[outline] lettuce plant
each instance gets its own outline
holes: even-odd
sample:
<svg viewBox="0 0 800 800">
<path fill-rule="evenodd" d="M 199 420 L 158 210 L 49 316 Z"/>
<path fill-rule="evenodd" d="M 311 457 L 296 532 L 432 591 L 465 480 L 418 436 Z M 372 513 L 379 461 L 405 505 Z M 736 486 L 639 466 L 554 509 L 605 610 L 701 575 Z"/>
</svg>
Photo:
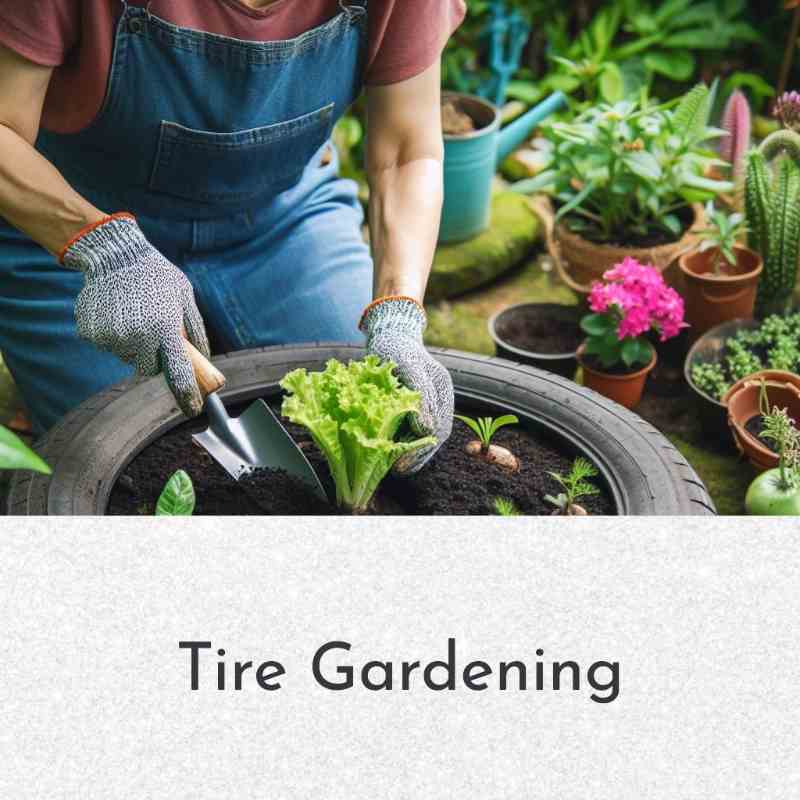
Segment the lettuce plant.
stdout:
<svg viewBox="0 0 800 800">
<path fill-rule="evenodd" d="M 298 369 L 285 376 L 279 385 L 290 394 L 284 400 L 281 413 L 294 423 L 306 427 L 327 461 L 336 487 L 338 505 L 355 512 L 366 511 L 376 488 L 402 455 L 437 444 L 435 437 L 425 437 L 410 441 L 396 441 L 395 437 L 407 415 L 420 411 L 420 394 L 401 385 L 393 373 L 395 365 L 391 362 L 382 363 L 376 356 L 368 356 L 362 361 L 345 364 L 331 359 L 323 372 L 309 373 L 304 369 Z"/>
</svg>

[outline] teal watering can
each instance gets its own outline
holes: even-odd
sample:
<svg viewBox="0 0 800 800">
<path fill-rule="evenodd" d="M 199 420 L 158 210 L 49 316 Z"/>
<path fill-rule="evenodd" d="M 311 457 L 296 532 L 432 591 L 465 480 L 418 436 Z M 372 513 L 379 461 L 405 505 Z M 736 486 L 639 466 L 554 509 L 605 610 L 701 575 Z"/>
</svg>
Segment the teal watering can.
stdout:
<svg viewBox="0 0 800 800">
<path fill-rule="evenodd" d="M 553 113 L 566 105 L 566 97 L 562 92 L 556 92 L 501 130 L 501 115 L 497 106 L 477 96 L 457 93 L 444 93 L 444 99 L 451 99 L 474 120 L 477 130 L 468 134 L 444 135 L 444 203 L 439 238 L 440 243 L 450 243 L 468 240 L 487 229 L 490 222 L 492 179 L 500 163 L 527 140 L 537 125 Z"/>
</svg>

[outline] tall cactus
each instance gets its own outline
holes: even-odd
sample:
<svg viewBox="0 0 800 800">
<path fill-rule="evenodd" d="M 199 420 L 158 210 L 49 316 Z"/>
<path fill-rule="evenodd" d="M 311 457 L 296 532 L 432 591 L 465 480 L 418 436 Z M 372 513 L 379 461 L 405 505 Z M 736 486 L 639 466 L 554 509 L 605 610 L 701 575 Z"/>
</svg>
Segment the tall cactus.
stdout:
<svg viewBox="0 0 800 800">
<path fill-rule="evenodd" d="M 750 147 L 752 128 L 752 116 L 750 107 L 746 97 L 739 89 L 732 93 L 727 102 L 722 117 L 721 126 L 728 134 L 720 140 L 719 151 L 722 158 L 731 164 L 733 181 L 735 186 L 735 197 L 737 209 L 741 211 L 743 190 L 745 175 L 745 157 Z"/>
<path fill-rule="evenodd" d="M 785 313 L 791 304 L 800 258 L 800 134 L 783 129 L 768 137 L 757 150 L 751 151 L 747 159 L 746 206 L 751 248 L 761 253 L 764 260 L 764 271 L 758 287 L 756 314 L 761 317 L 774 313 Z"/>
</svg>

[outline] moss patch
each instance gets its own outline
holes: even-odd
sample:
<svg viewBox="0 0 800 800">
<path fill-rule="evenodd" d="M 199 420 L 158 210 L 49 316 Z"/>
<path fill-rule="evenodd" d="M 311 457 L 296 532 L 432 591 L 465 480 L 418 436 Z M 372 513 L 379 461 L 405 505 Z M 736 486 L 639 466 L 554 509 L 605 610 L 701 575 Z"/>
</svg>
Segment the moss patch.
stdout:
<svg viewBox="0 0 800 800">
<path fill-rule="evenodd" d="M 426 299 L 431 302 L 459 295 L 491 282 L 521 262 L 529 254 L 540 237 L 541 227 L 538 219 L 529 208 L 527 198 L 510 192 L 500 192 L 494 196 L 492 203 L 492 221 L 489 229 L 481 235 L 462 243 L 441 245 L 437 250 L 428 287 Z"/>
</svg>

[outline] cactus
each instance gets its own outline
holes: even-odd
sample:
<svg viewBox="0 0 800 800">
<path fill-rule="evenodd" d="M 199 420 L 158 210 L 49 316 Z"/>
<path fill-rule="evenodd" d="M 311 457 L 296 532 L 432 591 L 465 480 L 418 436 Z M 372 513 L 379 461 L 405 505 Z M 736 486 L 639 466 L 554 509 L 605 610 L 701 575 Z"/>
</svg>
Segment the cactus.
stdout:
<svg viewBox="0 0 800 800">
<path fill-rule="evenodd" d="M 758 288 L 755 313 L 761 317 L 773 313 L 785 313 L 791 304 L 800 258 L 800 134 L 783 129 L 763 142 L 759 149 L 750 153 L 747 160 L 746 205 L 751 247 L 761 253 L 764 260 L 764 270 Z"/>
<path fill-rule="evenodd" d="M 728 135 L 721 139 L 719 148 L 721 157 L 730 163 L 732 168 L 732 175 L 735 186 L 736 204 L 738 210 L 742 209 L 742 198 L 745 173 L 745 156 L 750 147 L 752 124 L 751 110 L 746 97 L 741 91 L 737 90 L 731 94 L 726 105 L 722 119 L 722 127 Z"/>
</svg>

